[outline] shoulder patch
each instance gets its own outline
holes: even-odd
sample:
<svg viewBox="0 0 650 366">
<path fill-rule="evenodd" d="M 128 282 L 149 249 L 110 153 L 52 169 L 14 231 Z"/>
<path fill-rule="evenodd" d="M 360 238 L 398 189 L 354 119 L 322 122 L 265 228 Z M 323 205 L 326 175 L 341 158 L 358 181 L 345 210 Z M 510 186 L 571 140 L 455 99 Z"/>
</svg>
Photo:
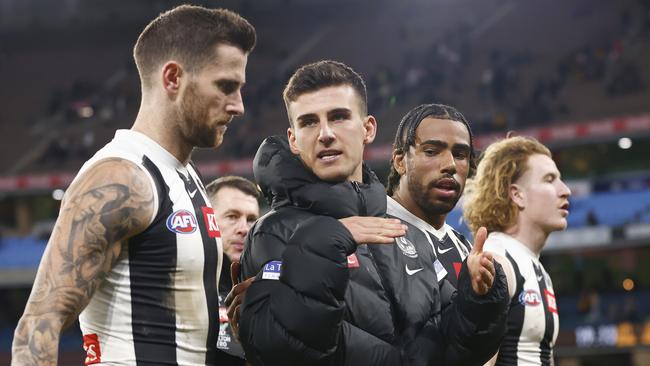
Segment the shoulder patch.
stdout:
<svg viewBox="0 0 650 366">
<path fill-rule="evenodd" d="M 280 280 L 279 279 L 281 272 L 282 262 L 280 261 L 271 261 L 264 265 L 262 276 L 262 280 L 263 279 Z"/>
<path fill-rule="evenodd" d="M 417 258 L 418 254 L 415 247 L 411 241 L 409 240 L 404 236 L 396 238 L 396 243 L 404 255 L 410 258 Z"/>
</svg>

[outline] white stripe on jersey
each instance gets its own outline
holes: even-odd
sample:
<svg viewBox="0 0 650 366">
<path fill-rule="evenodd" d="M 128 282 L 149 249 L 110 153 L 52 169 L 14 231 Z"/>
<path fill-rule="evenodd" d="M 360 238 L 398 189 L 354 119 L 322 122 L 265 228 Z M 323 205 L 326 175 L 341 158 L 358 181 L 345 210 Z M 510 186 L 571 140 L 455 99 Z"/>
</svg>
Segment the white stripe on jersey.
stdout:
<svg viewBox="0 0 650 366">
<path fill-rule="evenodd" d="M 120 256 L 126 258 L 118 261 L 112 271 L 108 275 L 103 285 L 98 287 L 89 304 L 79 316 L 80 327 L 83 334 L 98 334 L 102 360 L 110 360 L 111 364 L 118 365 L 132 365 L 136 363 L 131 321 L 131 298 L 130 287 L 123 285 L 129 283 L 130 274 L 129 269 L 128 254 L 123 252 Z M 112 307 L 116 303 L 121 303 L 127 306 Z M 103 319 L 104 323 L 93 321 L 95 319 Z M 110 313 L 105 313 L 105 309 L 109 309 Z"/>
</svg>

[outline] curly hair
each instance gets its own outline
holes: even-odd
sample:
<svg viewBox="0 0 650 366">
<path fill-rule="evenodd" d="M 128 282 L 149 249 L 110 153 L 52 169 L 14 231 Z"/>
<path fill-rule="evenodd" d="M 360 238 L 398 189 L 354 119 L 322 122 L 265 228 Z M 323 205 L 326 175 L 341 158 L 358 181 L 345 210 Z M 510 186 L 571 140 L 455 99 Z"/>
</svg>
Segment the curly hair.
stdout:
<svg viewBox="0 0 650 366">
<path fill-rule="evenodd" d="M 447 105 L 439 104 L 424 104 L 410 110 L 402 119 L 399 124 L 396 134 L 393 146 L 393 152 L 400 154 L 406 154 L 411 146 L 415 146 L 416 131 L 423 119 L 429 117 L 460 122 L 464 124 L 467 129 L 470 139 L 470 155 L 469 160 L 470 168 L 468 176 L 471 177 L 475 173 L 476 165 L 476 161 L 473 140 L 473 135 L 469 123 L 463 115 L 455 108 Z M 387 193 L 390 197 L 398 187 L 401 176 L 394 167 L 394 160 L 391 159 L 390 166 L 390 170 L 387 181 Z"/>
<path fill-rule="evenodd" d="M 526 171 L 528 159 L 531 155 L 540 154 L 552 157 L 549 149 L 534 138 L 526 137 L 513 137 L 494 142 L 484 151 L 478 165 L 476 176 L 468 181 L 465 189 L 463 209 L 465 219 L 470 229 L 474 232 L 484 225 L 489 232 L 498 231 L 503 231 L 515 224 L 518 213 L 518 208 L 510 198 L 509 191 L 511 184 L 517 181 Z"/>
</svg>

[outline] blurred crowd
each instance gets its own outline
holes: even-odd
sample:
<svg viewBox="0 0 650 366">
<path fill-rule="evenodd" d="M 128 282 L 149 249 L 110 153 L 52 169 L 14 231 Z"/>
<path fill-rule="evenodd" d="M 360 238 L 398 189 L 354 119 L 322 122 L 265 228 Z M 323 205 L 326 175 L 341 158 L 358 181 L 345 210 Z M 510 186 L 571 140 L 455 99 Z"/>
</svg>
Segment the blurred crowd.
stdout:
<svg viewBox="0 0 650 366">
<path fill-rule="evenodd" d="M 617 32 L 581 45 L 567 54 L 543 58 L 530 49 L 490 49 L 487 63 L 475 64 L 476 50 L 472 48 L 471 38 L 476 29 L 467 22 L 449 30 L 424 49 L 414 49 L 404 55 L 398 63 L 381 67 L 366 77 L 369 91 L 369 107 L 373 114 L 380 116 L 396 104 L 408 101 L 413 104 L 435 101 L 453 104 L 470 96 L 476 100 L 477 108 L 469 108 L 465 111 L 472 123 L 476 133 L 483 133 L 528 127 L 536 124 L 572 119 L 573 112 L 563 92 L 569 84 L 582 83 L 612 99 L 647 92 L 647 83 L 640 70 L 647 67 L 643 60 L 634 58 L 635 50 L 650 39 L 650 12 L 647 1 L 642 1 L 644 12 L 621 11 Z M 134 117 L 139 96 L 136 71 L 130 60 L 125 60 L 125 66 L 103 83 L 93 83 L 83 79 L 74 80 L 52 91 L 47 113 L 42 120 L 61 126 L 35 162 L 42 167 L 57 166 L 71 159 L 84 161 L 106 138 L 96 136 L 97 125 L 105 125 L 108 130 L 127 126 Z M 266 75 L 245 87 L 244 94 L 248 122 L 264 119 L 263 123 L 284 123 L 284 119 L 273 121 L 284 113 L 280 94 L 291 68 Z M 249 122 L 233 125 L 225 150 L 230 158 L 252 157 L 263 136 L 256 136 L 261 130 Z M 289 56 L 288 50 L 275 49 L 271 58 L 279 64 Z M 478 67 L 479 80 L 472 80 L 467 71 Z M 541 63 L 543 72 L 533 78 L 533 69 L 539 69 Z M 83 128 L 68 127 L 83 122 Z M 403 31 L 401 37 L 408 38 L 408 32 Z"/>
</svg>

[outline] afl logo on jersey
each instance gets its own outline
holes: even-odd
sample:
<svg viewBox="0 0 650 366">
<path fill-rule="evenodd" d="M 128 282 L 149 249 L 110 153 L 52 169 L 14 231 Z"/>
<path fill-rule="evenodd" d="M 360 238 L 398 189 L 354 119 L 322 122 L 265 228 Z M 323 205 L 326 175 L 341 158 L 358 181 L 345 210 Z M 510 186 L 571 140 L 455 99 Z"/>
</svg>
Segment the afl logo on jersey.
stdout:
<svg viewBox="0 0 650 366">
<path fill-rule="evenodd" d="M 415 247 L 412 242 L 407 239 L 407 238 L 403 236 L 401 237 L 396 238 L 396 243 L 403 253 L 406 256 L 410 258 L 417 258 L 418 254 Z"/>
<path fill-rule="evenodd" d="M 539 292 L 535 290 L 530 289 L 528 290 L 523 290 L 520 294 L 518 299 L 520 303 L 521 304 L 527 306 L 535 306 L 540 305 L 542 301 L 541 296 Z"/>
<path fill-rule="evenodd" d="M 187 234 L 195 232 L 197 227 L 196 217 L 189 211 L 184 209 L 176 211 L 169 216 L 166 222 L 166 226 L 170 231 L 181 234 Z"/>
</svg>

